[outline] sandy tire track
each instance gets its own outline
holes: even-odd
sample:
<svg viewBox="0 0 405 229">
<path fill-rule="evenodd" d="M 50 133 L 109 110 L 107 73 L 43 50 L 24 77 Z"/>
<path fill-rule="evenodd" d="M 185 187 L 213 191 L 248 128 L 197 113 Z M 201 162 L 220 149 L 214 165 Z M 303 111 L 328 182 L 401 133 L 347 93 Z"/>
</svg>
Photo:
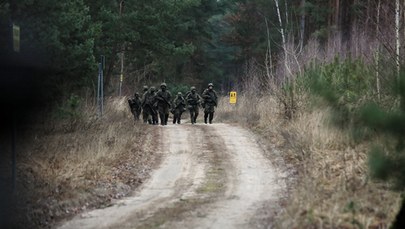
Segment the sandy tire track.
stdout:
<svg viewBox="0 0 405 229">
<path fill-rule="evenodd" d="M 174 200 L 192 194 L 204 178 L 204 161 L 199 160 L 190 152 L 197 151 L 202 151 L 197 147 L 201 147 L 200 139 L 195 139 L 196 144 L 187 144 L 191 136 L 201 136 L 198 129 L 194 129 L 189 127 L 182 127 L 181 130 L 176 126 L 157 127 L 162 137 L 160 149 L 163 157 L 161 166 L 152 174 L 151 179 L 142 186 L 140 191 L 136 192 L 132 196 L 119 201 L 110 207 L 90 211 L 77 216 L 71 220 L 62 224 L 59 228 L 63 229 L 72 228 L 120 228 L 129 226 L 134 228 L 145 219 L 149 217 L 160 208 L 170 204 Z M 159 144 L 159 139 L 156 144 Z"/>
<path fill-rule="evenodd" d="M 277 201 L 282 185 L 278 183 L 276 179 L 277 175 L 269 160 L 264 157 L 262 147 L 258 146 L 252 133 L 240 127 L 226 124 L 198 125 L 184 124 L 186 125 L 171 125 L 163 127 L 158 127 L 161 135 L 162 164 L 152 175 L 151 179 L 137 192 L 132 197 L 119 201 L 111 207 L 91 211 L 76 217 L 70 221 L 64 223 L 60 228 L 148 228 L 153 227 L 174 228 L 250 228 L 254 225 L 260 228 L 267 228 L 263 223 L 259 226 L 254 222 L 267 217 L 269 215 L 257 215 L 259 209 L 265 204 L 271 204 Z M 176 212 L 176 206 L 183 209 Z"/>
<path fill-rule="evenodd" d="M 226 167 L 227 183 L 225 194 L 214 203 L 205 207 L 204 216 L 185 220 L 181 222 L 171 222 L 167 228 L 219 228 L 223 229 L 232 228 L 268 228 L 269 224 L 265 222 L 272 217 L 265 211 L 261 213 L 260 209 L 264 206 L 269 208 L 275 205 L 285 187 L 282 180 L 278 179 L 278 173 L 273 167 L 269 160 L 264 157 L 264 147 L 258 146 L 256 139 L 253 133 L 238 126 L 234 126 L 226 124 L 211 124 L 213 125 L 203 126 L 206 132 L 210 133 L 223 141 L 223 145 L 222 152 L 215 153 L 225 153 L 229 159 L 230 166 Z"/>
</svg>

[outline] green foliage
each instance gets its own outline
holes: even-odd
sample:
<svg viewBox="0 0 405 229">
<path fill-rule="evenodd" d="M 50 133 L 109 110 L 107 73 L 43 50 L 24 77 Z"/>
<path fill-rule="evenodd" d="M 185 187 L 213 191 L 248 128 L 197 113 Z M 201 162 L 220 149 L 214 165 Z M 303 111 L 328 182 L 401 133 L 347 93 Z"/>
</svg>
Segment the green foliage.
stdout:
<svg viewBox="0 0 405 229">
<path fill-rule="evenodd" d="M 58 116 L 63 119 L 74 120 L 78 119 L 81 115 L 79 110 L 79 106 L 81 102 L 81 100 L 79 96 L 72 94 L 65 102 L 62 106 L 59 107 L 58 112 Z"/>
<path fill-rule="evenodd" d="M 97 28 L 92 25 L 89 13 L 89 8 L 84 4 L 83 0 L 75 0 L 64 2 L 55 2 L 47 0 L 38 0 L 36 1 L 20 1 L 17 7 L 18 11 L 15 14 L 16 22 L 20 25 L 22 33 L 21 36 L 22 54 L 32 56 L 34 62 L 40 61 L 42 65 L 46 65 L 55 70 L 61 72 L 71 78 L 72 82 L 83 81 L 87 75 L 95 70 L 95 61 L 93 53 L 94 45 L 94 37 L 98 32 Z"/>
<path fill-rule="evenodd" d="M 374 143 L 369 155 L 368 161 L 371 177 L 390 182 L 396 190 L 403 191 L 405 187 L 405 90 L 405 72 L 402 72 L 394 85 L 392 91 L 396 92 L 391 97 L 391 106 L 387 107 L 386 103 L 384 106 L 378 105 L 377 100 L 370 91 L 373 82 L 371 74 L 368 73 L 364 65 L 356 61 L 348 60 L 344 62 L 337 62 L 327 65 L 319 66 L 313 65 L 307 73 L 313 93 L 320 96 L 333 108 L 336 117 L 345 117 L 333 120 L 339 127 L 353 130 L 356 142 L 367 140 L 365 133 L 373 137 Z M 403 228 L 402 221 L 405 208 L 405 201 L 403 200 L 402 206 L 392 227 L 393 228 Z M 357 221 L 353 219 L 353 224 L 360 225 Z M 394 101 L 399 100 L 399 104 Z"/>
<path fill-rule="evenodd" d="M 311 0 L 313 1 L 307 1 L 306 0 L 305 5 L 303 10 L 310 16 L 311 20 L 315 23 L 316 27 L 321 28 L 319 27 L 325 26 L 326 20 L 327 22 L 328 14 L 333 10 L 330 8 L 326 8 L 327 4 L 326 2 L 326 6 L 322 1 Z"/>
<path fill-rule="evenodd" d="M 210 19 L 222 15 L 227 1 L 205 0 L 193 0 L 169 1 L 165 0 L 149 1 L 143 0 L 139 1 L 131 0 L 122 1 L 102 0 L 97 1 L 91 0 L 54 1 L 46 0 L 23 0 L 16 2 L 13 13 L 9 3 L 0 4 L 0 33 L 1 51 L 10 49 L 8 40 L 10 35 L 9 26 L 10 19 L 21 26 L 21 44 L 22 56 L 26 56 L 33 65 L 45 66 L 53 70 L 53 74 L 63 76 L 63 84 L 73 85 L 77 88 L 84 86 L 93 86 L 97 72 L 97 62 L 100 55 L 106 56 L 105 81 L 106 85 L 110 85 L 112 76 L 119 70 L 118 55 L 125 50 L 125 65 L 126 77 L 138 77 L 131 73 L 144 71 L 145 82 L 162 81 L 183 82 L 185 77 L 192 78 L 194 82 L 204 82 L 207 77 L 211 79 L 224 74 L 221 70 L 225 59 L 216 48 L 222 51 L 220 37 L 221 33 L 216 34 L 213 29 L 218 23 Z M 62 90 L 66 90 L 60 81 L 54 84 Z"/>
<path fill-rule="evenodd" d="M 379 145 L 375 145 L 370 154 L 369 160 L 370 170 L 374 177 L 384 180 L 389 180 L 401 191 L 405 186 L 405 167 L 403 166 L 405 162 L 405 111 L 403 105 L 405 98 L 405 88 L 402 86 L 405 80 L 405 74 L 401 72 L 399 87 L 396 87 L 397 95 L 401 101 L 401 105 L 387 111 L 373 103 L 368 104 L 361 110 L 360 115 L 361 125 L 362 125 L 372 130 L 377 134 L 382 136 L 385 141 Z"/>
<path fill-rule="evenodd" d="M 400 99 L 400 106 L 395 106 L 394 102 L 389 110 L 378 105 L 369 88 L 372 88 L 373 80 L 366 67 L 360 61 L 345 60 L 347 61 L 336 61 L 331 64 L 320 66 L 313 65 L 307 72 L 306 76 L 309 80 L 312 90 L 315 94 L 320 96 L 333 108 L 336 117 L 345 117 L 334 120 L 339 127 L 352 129 L 358 132 L 369 133 L 380 138 L 379 144 L 375 144 L 370 152 L 369 159 L 369 165 L 371 173 L 375 178 L 391 181 L 395 187 L 402 190 L 405 186 L 405 167 L 403 166 L 405 162 L 405 110 L 403 105 L 405 98 L 405 74 L 401 74 L 399 87 L 398 85 L 392 90 L 396 92 L 396 97 Z M 354 140 L 365 140 L 365 137 Z"/>
<path fill-rule="evenodd" d="M 183 96 L 184 95 L 189 91 L 190 91 L 190 86 L 185 84 L 171 84 L 169 83 L 168 85 L 169 89 L 172 94 L 173 98 L 176 94 L 177 95 L 178 92 L 182 92 Z"/>
<path fill-rule="evenodd" d="M 374 78 L 367 67 L 359 60 L 353 60 L 349 59 L 342 61 L 336 58 L 334 62 L 324 65 L 313 64 L 305 71 L 304 76 L 297 81 L 297 86 L 298 90 L 307 90 L 308 87 L 313 93 L 322 97 L 326 103 L 334 109 L 333 121 L 343 128 L 348 127 L 352 122 L 356 122 L 358 121 L 351 116 L 356 113 L 357 113 L 364 104 L 374 98 L 374 93 L 370 90 L 374 82 Z"/>
</svg>

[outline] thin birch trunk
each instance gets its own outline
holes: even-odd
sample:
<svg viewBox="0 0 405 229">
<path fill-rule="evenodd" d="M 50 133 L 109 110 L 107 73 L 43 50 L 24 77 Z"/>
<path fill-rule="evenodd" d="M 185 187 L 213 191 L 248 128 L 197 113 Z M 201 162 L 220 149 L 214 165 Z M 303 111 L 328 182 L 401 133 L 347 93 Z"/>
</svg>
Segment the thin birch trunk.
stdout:
<svg viewBox="0 0 405 229">
<path fill-rule="evenodd" d="M 290 77 L 288 73 L 287 75 L 288 67 L 288 60 L 287 55 L 286 40 L 283 25 L 282 21 L 281 16 L 279 5 L 279 4 L 278 0 L 274 0 L 275 3 L 280 27 L 280 31 L 282 38 L 282 43 L 284 54 L 284 65 L 286 73 L 285 74 L 285 78 L 288 83 L 290 81 Z"/>
<path fill-rule="evenodd" d="M 285 1 L 285 17 L 286 25 L 285 23 L 286 27 L 289 23 L 288 10 L 288 8 L 287 1 Z"/>
<path fill-rule="evenodd" d="M 270 37 L 270 33 L 267 19 L 268 18 L 264 17 L 266 26 L 267 38 L 267 45 L 266 62 L 266 70 L 267 76 L 270 82 L 273 80 L 273 70 L 272 61 L 271 48 Z"/>
<path fill-rule="evenodd" d="M 287 118 L 292 119 L 293 117 L 294 109 L 295 105 L 294 98 L 294 83 L 292 79 L 292 75 L 288 65 L 288 56 L 286 44 L 286 39 L 280 12 L 279 4 L 278 0 L 274 0 L 276 7 L 278 17 L 280 26 L 280 31 L 282 38 L 282 42 L 284 54 L 285 75 L 288 86 L 290 86 L 290 97 L 286 96 L 286 102 L 284 103 L 286 107 L 285 106 L 285 111 Z M 289 98 L 290 100 L 291 101 L 287 102 Z"/>
</svg>

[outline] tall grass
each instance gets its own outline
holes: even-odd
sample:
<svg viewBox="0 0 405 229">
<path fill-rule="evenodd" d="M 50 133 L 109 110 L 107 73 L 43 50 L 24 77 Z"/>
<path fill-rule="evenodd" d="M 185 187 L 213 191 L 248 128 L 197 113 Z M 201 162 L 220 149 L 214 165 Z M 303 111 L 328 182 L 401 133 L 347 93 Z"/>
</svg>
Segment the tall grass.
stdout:
<svg viewBox="0 0 405 229">
<path fill-rule="evenodd" d="M 332 110 L 328 108 L 318 109 L 310 107 L 299 112 L 293 120 L 289 121 L 285 119 L 282 107 L 278 106 L 277 99 L 272 94 L 255 98 L 240 96 L 239 104 L 235 106 L 229 104 L 227 98 L 223 98 L 219 103 L 218 116 L 221 120 L 240 123 L 253 129 L 267 139 L 268 144 L 279 150 L 286 166 L 298 173 L 291 173 L 287 179 L 291 192 L 287 198 L 286 206 L 278 216 L 274 225 L 278 228 L 387 228 L 393 220 L 398 209 L 400 199 L 398 194 L 390 190 L 389 184 L 382 183 L 370 180 L 367 165 L 367 158 L 368 144 L 354 145 L 350 131 L 340 130 L 330 123 L 330 119 Z"/>
<path fill-rule="evenodd" d="M 217 109 L 217 116 L 221 121 L 236 122 L 251 128 L 264 137 L 269 145 L 281 152 L 284 164 L 291 172 L 287 180 L 290 186 L 288 196 L 283 208 L 276 218 L 275 228 L 388 228 L 393 220 L 400 205 L 400 195 L 391 190 L 390 184 L 370 179 L 367 163 L 369 146 L 380 139 L 371 136 L 368 141 L 358 144 L 353 139 L 353 130 L 349 128 L 337 128 L 331 121 L 335 111 L 330 108 L 317 97 L 310 93 L 310 84 L 306 82 L 306 73 L 315 58 L 325 62 L 318 62 L 319 66 L 326 66 L 316 73 L 324 74 L 331 79 L 331 85 L 342 91 L 341 105 L 349 107 L 348 111 L 354 111 L 367 99 L 376 99 L 372 73 L 366 73 L 359 66 L 367 67 L 370 62 L 363 61 L 364 65 L 351 64 L 356 62 L 336 61 L 336 58 L 330 58 L 329 47 L 322 53 L 312 41 L 294 63 L 299 65 L 292 68 L 297 75 L 296 79 L 294 114 L 292 119 L 287 119 L 283 102 L 287 99 L 282 87 L 273 85 L 273 81 L 268 81 L 266 86 L 259 88 L 257 82 L 266 77 L 265 72 L 255 71 L 246 73 L 245 80 L 251 82 L 244 85 L 239 92 L 238 102 L 235 106 L 228 103 L 228 98 L 222 98 Z M 385 90 L 385 95 L 381 102 L 388 106 L 395 105 L 389 91 Z M 361 40 L 362 45 L 356 49 L 358 57 L 362 59 L 362 52 L 366 55 L 364 43 L 361 37 L 355 37 Z M 362 85 L 350 80 L 361 80 Z M 373 49 L 366 52 L 373 53 Z M 308 53 L 312 53 L 310 59 Z"/>
<path fill-rule="evenodd" d="M 133 117 L 128 109 L 126 98 L 111 98 L 106 100 L 106 109 L 103 118 L 97 118 L 95 109 L 91 104 L 83 103 L 76 109 L 77 115 L 49 120 L 27 133 L 26 142 L 20 142 L 18 164 L 19 177 L 18 184 L 18 190 L 22 205 L 28 206 L 24 209 L 18 209 L 26 215 L 17 220 L 33 227 L 45 227 L 64 217 L 78 213 L 88 208 L 92 208 L 107 203 L 111 200 L 126 195 L 145 179 L 157 161 L 156 146 L 153 141 L 157 133 L 142 124 L 134 123 Z"/>
</svg>

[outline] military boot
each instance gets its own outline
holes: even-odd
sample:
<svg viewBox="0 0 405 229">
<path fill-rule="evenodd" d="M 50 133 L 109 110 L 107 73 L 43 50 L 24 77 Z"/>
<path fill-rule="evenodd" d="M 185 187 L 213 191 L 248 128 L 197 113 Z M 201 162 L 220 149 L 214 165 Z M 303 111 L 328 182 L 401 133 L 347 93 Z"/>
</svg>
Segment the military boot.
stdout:
<svg viewBox="0 0 405 229">
<path fill-rule="evenodd" d="M 213 117 L 213 113 L 210 113 L 209 116 L 209 123 L 212 124 Z"/>
<path fill-rule="evenodd" d="M 204 116 L 204 120 L 205 124 L 207 124 L 208 114 L 209 113 L 205 113 Z"/>
<path fill-rule="evenodd" d="M 190 112 L 191 123 L 194 124 L 194 115 L 191 113 Z"/>
<path fill-rule="evenodd" d="M 197 117 L 197 115 L 194 115 L 194 123 L 196 123 Z"/>
<path fill-rule="evenodd" d="M 165 117 L 164 121 L 165 119 L 164 123 L 166 126 L 168 121 L 169 115 L 167 114 L 166 113 Z"/>
</svg>

